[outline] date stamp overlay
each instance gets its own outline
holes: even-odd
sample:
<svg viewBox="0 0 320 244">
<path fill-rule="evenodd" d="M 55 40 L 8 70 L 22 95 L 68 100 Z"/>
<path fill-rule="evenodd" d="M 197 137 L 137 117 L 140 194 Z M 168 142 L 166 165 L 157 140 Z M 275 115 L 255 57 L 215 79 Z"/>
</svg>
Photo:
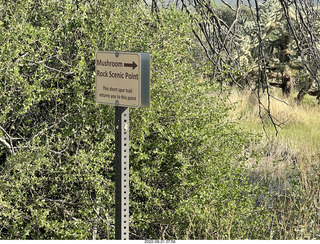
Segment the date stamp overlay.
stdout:
<svg viewBox="0 0 320 244">
<path fill-rule="evenodd" d="M 144 243 L 157 244 L 175 244 L 176 242 L 176 240 L 144 240 Z"/>
</svg>

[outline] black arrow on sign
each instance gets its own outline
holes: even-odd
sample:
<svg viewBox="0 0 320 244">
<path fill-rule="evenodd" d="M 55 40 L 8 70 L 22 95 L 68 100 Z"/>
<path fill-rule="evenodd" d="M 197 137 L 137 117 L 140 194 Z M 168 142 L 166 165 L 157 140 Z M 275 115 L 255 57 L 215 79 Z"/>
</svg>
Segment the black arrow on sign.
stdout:
<svg viewBox="0 0 320 244">
<path fill-rule="evenodd" d="M 132 69 L 134 69 L 138 66 L 137 65 L 134 61 L 131 63 L 124 63 L 124 67 L 132 67 Z"/>
</svg>

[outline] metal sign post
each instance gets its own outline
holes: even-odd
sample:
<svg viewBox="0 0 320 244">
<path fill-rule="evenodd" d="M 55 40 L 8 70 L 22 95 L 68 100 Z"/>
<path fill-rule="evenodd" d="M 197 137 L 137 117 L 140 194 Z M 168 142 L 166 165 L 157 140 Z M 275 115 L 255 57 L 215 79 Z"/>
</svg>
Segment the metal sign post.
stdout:
<svg viewBox="0 0 320 244">
<path fill-rule="evenodd" d="M 96 67 L 95 71 L 96 75 L 96 101 L 101 104 L 115 106 L 115 198 L 115 235 L 116 239 L 125 240 L 129 240 L 129 107 L 137 108 L 142 107 L 148 107 L 150 104 L 150 56 L 146 53 L 120 52 L 115 51 L 96 51 Z"/>
<path fill-rule="evenodd" d="M 115 107 L 115 173 L 115 235 L 116 239 L 121 240 L 129 240 L 129 107 Z"/>
</svg>

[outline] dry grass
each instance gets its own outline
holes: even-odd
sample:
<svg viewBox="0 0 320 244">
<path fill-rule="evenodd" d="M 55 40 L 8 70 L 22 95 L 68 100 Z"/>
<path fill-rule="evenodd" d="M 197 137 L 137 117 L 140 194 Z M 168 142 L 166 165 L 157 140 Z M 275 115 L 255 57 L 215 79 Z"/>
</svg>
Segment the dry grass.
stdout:
<svg viewBox="0 0 320 244">
<path fill-rule="evenodd" d="M 252 181 L 266 184 L 269 190 L 270 197 L 260 196 L 262 202 L 267 205 L 275 221 L 270 230 L 270 239 L 320 239 L 320 108 L 315 98 L 306 96 L 300 106 L 295 102 L 293 97 L 285 98 L 281 96 L 280 92 L 276 90 L 271 91 L 275 98 L 271 97 L 269 102 L 265 96 L 262 96 L 262 104 L 267 107 L 270 102 L 271 113 L 275 118 L 277 123 L 282 125 L 277 134 L 265 111 L 259 112 L 258 101 L 254 93 L 247 91 L 242 91 L 232 90 L 230 100 L 236 103 L 235 108 L 230 117 L 234 120 L 240 121 L 239 126 L 254 133 L 259 133 L 263 136 L 261 144 L 252 145 L 250 150 L 261 152 L 261 160 L 257 166 L 252 170 L 252 162 L 248 162 L 248 166 L 252 171 L 252 177 Z M 261 116 L 263 119 L 263 124 L 261 121 Z"/>
<path fill-rule="evenodd" d="M 272 97 L 270 97 L 270 101 L 267 100 L 267 96 L 262 96 L 262 102 L 263 106 L 268 107 L 268 103 L 270 103 L 270 110 L 275 122 L 281 126 L 277 127 L 278 133 L 276 136 L 276 131 L 269 118 L 267 112 L 262 109 L 259 114 L 259 110 L 258 101 L 255 94 L 249 91 L 239 91 L 235 90 L 231 93 L 230 100 L 236 103 L 235 109 L 231 115 L 233 119 L 240 119 L 240 125 L 244 128 L 255 133 L 262 133 L 264 137 L 265 142 L 271 144 L 272 150 L 276 150 L 275 145 L 281 150 L 288 151 L 302 157 L 302 161 L 319 161 L 320 137 L 320 107 L 317 103 L 314 97 L 306 97 L 300 106 L 295 102 L 293 97 L 286 98 L 282 97 L 278 90 L 273 91 Z M 264 133 L 264 128 L 267 133 Z M 262 116 L 263 121 L 260 120 Z"/>
</svg>

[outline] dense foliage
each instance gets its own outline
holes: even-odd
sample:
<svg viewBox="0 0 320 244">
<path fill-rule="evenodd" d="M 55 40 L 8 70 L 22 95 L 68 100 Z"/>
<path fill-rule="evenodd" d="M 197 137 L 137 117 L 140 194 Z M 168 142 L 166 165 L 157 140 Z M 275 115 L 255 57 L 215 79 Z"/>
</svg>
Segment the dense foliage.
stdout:
<svg viewBox="0 0 320 244">
<path fill-rule="evenodd" d="M 252 155 L 247 146 L 254 141 L 249 134 L 235 129 L 235 124 L 229 121 L 227 115 L 231 108 L 221 92 L 223 88 L 202 81 L 199 77 L 210 72 L 210 67 L 203 58 L 198 56 L 201 48 L 194 35 L 189 14 L 172 7 L 160 8 L 152 12 L 141 2 L 134 0 L 121 1 L 107 0 L 18 0 L 1 0 L 0 5 L 0 224 L 0 239 L 114 239 L 114 108 L 97 104 L 94 97 L 95 79 L 95 50 L 110 50 L 148 52 L 152 56 L 151 108 L 131 109 L 130 174 L 130 239 L 154 238 L 181 239 L 193 238 L 224 239 L 264 238 L 272 223 L 263 203 L 257 201 L 264 188 L 256 182 L 249 181 L 249 171 L 244 164 Z"/>
</svg>

